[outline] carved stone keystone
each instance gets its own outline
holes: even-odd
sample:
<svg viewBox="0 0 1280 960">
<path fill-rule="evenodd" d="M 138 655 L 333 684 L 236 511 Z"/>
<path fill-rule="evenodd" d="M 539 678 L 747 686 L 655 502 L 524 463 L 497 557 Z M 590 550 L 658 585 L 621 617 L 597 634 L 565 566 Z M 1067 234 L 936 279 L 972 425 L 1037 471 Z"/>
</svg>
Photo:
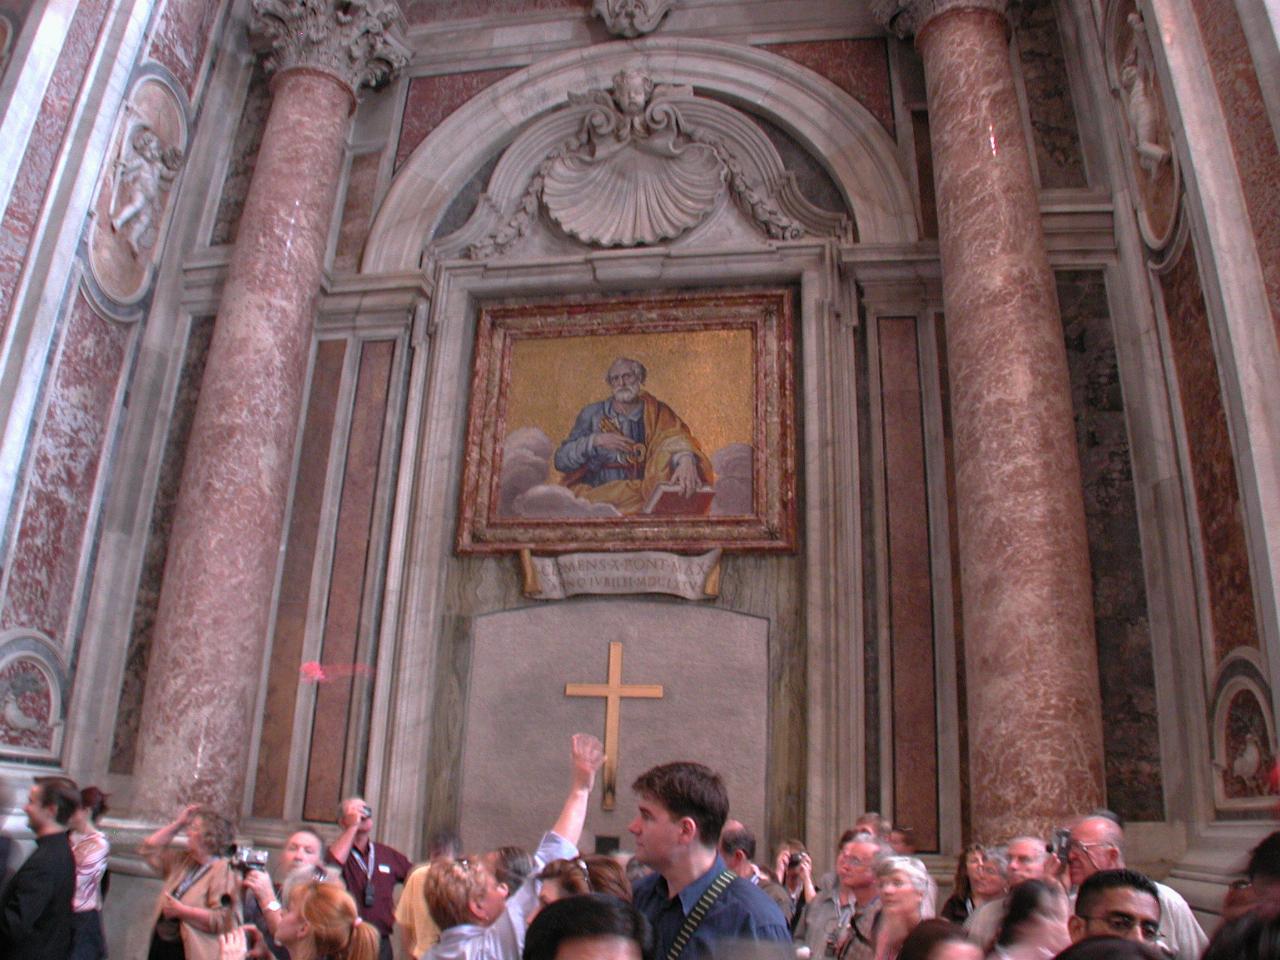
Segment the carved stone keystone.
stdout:
<svg viewBox="0 0 1280 960">
<path fill-rule="evenodd" d="M 594 0 L 593 13 L 603 19 L 609 31 L 616 36 L 631 38 L 647 34 L 655 30 L 663 18 L 674 4 L 674 0 Z"/>
</svg>

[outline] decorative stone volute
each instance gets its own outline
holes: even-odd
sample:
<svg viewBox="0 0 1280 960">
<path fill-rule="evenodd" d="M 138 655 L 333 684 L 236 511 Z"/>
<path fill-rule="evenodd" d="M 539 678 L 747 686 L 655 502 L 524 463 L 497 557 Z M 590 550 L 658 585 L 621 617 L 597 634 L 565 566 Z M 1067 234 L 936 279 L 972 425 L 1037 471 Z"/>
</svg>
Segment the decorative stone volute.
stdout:
<svg viewBox="0 0 1280 960">
<path fill-rule="evenodd" d="M 362 86 L 378 86 L 409 61 L 410 50 L 403 40 L 405 21 L 398 0 L 253 0 L 254 18 L 252 30 L 270 41 L 271 51 L 266 64 L 269 71 L 276 73 L 295 68 L 309 68 L 332 76 L 348 87 L 355 97 Z"/>
<path fill-rule="evenodd" d="M 959 9 L 975 9 L 988 10 L 1007 17 L 1010 0 L 871 0 L 872 14 L 892 33 L 903 39 L 917 34 L 927 23 L 938 15 Z"/>
<path fill-rule="evenodd" d="M 674 4 L 674 0 L 594 0 L 593 13 L 603 19 L 609 31 L 616 36 L 631 38 L 647 34 L 655 30 L 663 18 Z"/>
</svg>

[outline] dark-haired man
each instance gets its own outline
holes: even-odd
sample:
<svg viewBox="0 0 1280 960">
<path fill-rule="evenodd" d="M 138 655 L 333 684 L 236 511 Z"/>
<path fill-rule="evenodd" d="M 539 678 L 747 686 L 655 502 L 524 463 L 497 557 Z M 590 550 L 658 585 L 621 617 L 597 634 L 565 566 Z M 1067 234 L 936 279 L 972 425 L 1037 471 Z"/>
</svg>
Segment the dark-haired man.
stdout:
<svg viewBox="0 0 1280 960">
<path fill-rule="evenodd" d="M 36 849 L 14 875 L 0 895 L 0 956 L 8 960 L 65 960 L 71 948 L 72 905 L 75 883 L 75 863 L 67 832 L 67 823 L 80 804 L 80 794 L 74 783 L 63 777 L 42 777 L 35 780 L 23 809 L 36 839 Z"/>
<path fill-rule="evenodd" d="M 722 778 L 704 765 L 679 761 L 655 767 L 641 775 L 632 785 L 638 796 L 638 813 L 628 828 L 635 840 L 635 857 L 656 872 L 636 885 L 632 902 L 654 927 L 658 957 L 671 957 L 673 944 L 682 943 L 675 955 L 683 960 L 701 960 L 713 956 L 717 944 L 727 941 L 791 941 L 787 924 L 777 905 L 757 887 L 728 870 L 716 847 L 727 816 L 729 804 Z"/>
<path fill-rule="evenodd" d="M 752 883 L 768 895 L 778 906 L 790 928 L 794 906 L 789 892 L 754 862 L 756 851 L 756 839 L 753 831 L 740 821 L 732 820 L 727 821 L 720 835 L 719 850 L 728 868 L 738 876 Z"/>
<path fill-rule="evenodd" d="M 1081 885 L 1091 876 L 1099 871 L 1125 868 L 1124 831 L 1114 815 L 1100 810 L 1083 818 L 1072 828 L 1067 851 L 1067 862 L 1070 884 Z M 1198 960 L 1207 945 L 1208 940 L 1184 898 L 1172 888 L 1153 881 L 1159 902 L 1161 917 L 1161 938 L 1177 960 Z"/>
<path fill-rule="evenodd" d="M 1160 938 L 1161 911 L 1157 888 L 1150 879 L 1139 873 L 1124 868 L 1094 872 L 1081 886 L 1077 895 L 1074 914 L 1068 921 L 1068 929 L 1073 942 L 1095 936 L 1119 937 L 1155 945 Z"/>
</svg>

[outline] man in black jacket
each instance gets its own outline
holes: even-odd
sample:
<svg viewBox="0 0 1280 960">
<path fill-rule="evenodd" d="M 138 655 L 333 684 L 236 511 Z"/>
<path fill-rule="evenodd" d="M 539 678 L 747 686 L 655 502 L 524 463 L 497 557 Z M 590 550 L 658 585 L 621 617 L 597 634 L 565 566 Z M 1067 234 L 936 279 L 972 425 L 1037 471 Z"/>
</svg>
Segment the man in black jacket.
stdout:
<svg viewBox="0 0 1280 960">
<path fill-rule="evenodd" d="M 67 833 L 67 823 L 79 804 L 79 791 L 69 779 L 58 777 L 37 777 L 24 810 L 36 838 L 37 849 L 18 870 L 0 894 L 0 955 L 8 960 L 65 960 L 70 950 L 75 864 Z"/>
</svg>

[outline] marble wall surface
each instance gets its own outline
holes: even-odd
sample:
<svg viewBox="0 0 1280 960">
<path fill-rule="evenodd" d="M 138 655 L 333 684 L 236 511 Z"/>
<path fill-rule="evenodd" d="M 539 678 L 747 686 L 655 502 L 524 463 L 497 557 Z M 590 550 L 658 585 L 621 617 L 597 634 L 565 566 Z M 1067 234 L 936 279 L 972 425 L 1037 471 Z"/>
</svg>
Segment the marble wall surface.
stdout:
<svg viewBox="0 0 1280 960">
<path fill-rule="evenodd" d="M 1157 821 L 1165 818 L 1153 660 L 1142 555 L 1125 411 L 1105 281 L 1101 271 L 1058 271 L 1057 290 L 1064 328 L 1084 492 L 1103 711 L 1107 806 L 1129 821 Z"/>
<path fill-rule="evenodd" d="M 53 372 L 42 420 L 34 438 L 27 492 L 8 565 L 5 594 L 0 613 L 0 628 L 36 628 L 69 650 L 73 644 L 76 613 L 72 603 L 82 586 L 82 553 L 91 551 L 94 532 L 90 524 L 95 485 L 112 440 L 109 428 L 120 398 L 118 394 L 135 328 L 109 321 L 96 312 L 83 295 L 75 297 L 66 325 L 58 362 Z"/>
<path fill-rule="evenodd" d="M 1203 552 L 1205 582 L 1213 633 L 1213 650 L 1219 661 L 1238 646 L 1260 646 L 1237 475 L 1203 291 L 1193 244 L 1190 240 L 1168 273 L 1161 277 L 1170 344 L 1177 376 L 1177 390 L 1180 401 Z"/>
<path fill-rule="evenodd" d="M 1242 25 L 1234 4 L 1225 4 L 1210 0 L 1192 0 L 1227 125 L 1263 273 L 1276 332 L 1280 337 L 1280 192 L 1274 186 L 1280 179 L 1280 147 L 1266 111 L 1256 66 L 1250 54 Z"/>
<path fill-rule="evenodd" d="M 511 73 L 509 68 L 414 78 L 409 82 L 396 152 L 396 165 L 397 169 L 420 142 L 452 112 L 483 90 Z"/>
<path fill-rule="evenodd" d="M 110 5 L 108 0 L 85 0 L 78 5 L 41 106 L 14 183 L 11 200 L 0 221 L 0 338 L 8 328 L 13 295 L 36 230 L 37 222 L 64 139 L 67 134 L 77 96 Z"/>
<path fill-rule="evenodd" d="M 1035 148 L 1035 158 L 1041 187 L 1046 189 L 1086 187 L 1087 181 L 1076 114 L 1055 12 L 1056 4 L 1050 0 L 1025 0 L 1014 8 L 1016 42 Z"/>
<path fill-rule="evenodd" d="M 111 773 L 128 774 L 133 770 L 145 685 L 146 669 L 149 658 L 163 571 L 178 493 L 187 440 L 199 395 L 200 385 L 213 331 L 213 316 L 192 318 L 173 408 L 168 424 L 155 499 L 151 508 L 147 541 L 133 609 L 123 680 L 111 750 L 109 769 Z"/>
<path fill-rule="evenodd" d="M 200 69 L 212 31 L 225 4 L 216 0 L 168 0 L 153 33 L 148 53 L 151 58 L 164 65 L 177 77 L 189 96 L 194 96 Z"/>
<path fill-rule="evenodd" d="M 892 137 L 896 134 L 888 63 L 887 40 L 879 38 L 765 44 L 763 48 L 793 61 L 824 76 L 858 101 L 871 112 Z"/>
<path fill-rule="evenodd" d="M 270 107 L 271 99 L 266 72 L 259 63 L 254 66 L 240 119 L 235 131 L 230 157 L 210 241 L 213 245 L 234 243 L 240 218 L 256 164 L 256 160 Z"/>
</svg>

